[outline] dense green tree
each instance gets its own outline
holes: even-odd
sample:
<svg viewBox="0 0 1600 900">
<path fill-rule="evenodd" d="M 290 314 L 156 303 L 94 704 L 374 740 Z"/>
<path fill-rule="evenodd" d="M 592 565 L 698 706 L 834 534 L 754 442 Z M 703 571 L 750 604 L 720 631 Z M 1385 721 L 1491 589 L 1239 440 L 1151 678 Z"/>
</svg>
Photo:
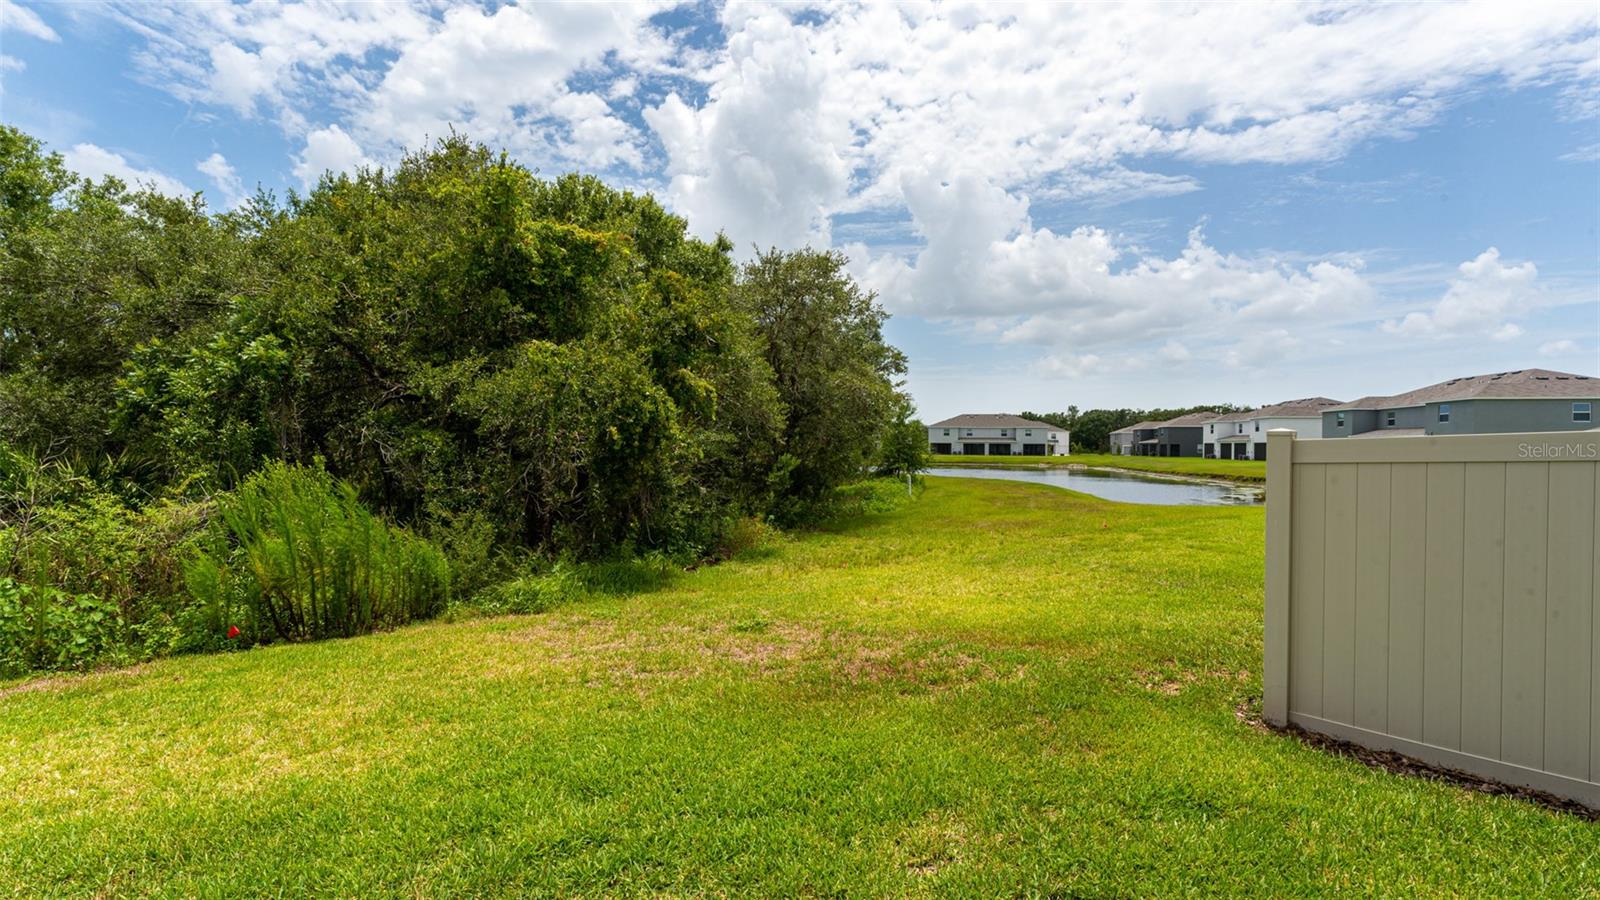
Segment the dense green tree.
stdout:
<svg viewBox="0 0 1600 900">
<path fill-rule="evenodd" d="M 82 180 L 26 133 L 0 126 L 0 600 L 30 609 L 22 656 L 0 634 L 0 665 L 65 666 L 225 646 L 238 634 L 260 640 L 265 628 L 222 628 L 250 599 L 307 597 L 313 619 L 352 597 L 364 604 L 415 574 L 435 573 L 398 618 L 351 605 L 327 627 L 272 627 L 279 637 L 353 632 L 438 609 L 445 595 L 546 596 L 537 580 L 592 558 L 660 550 L 698 558 L 726 552 L 759 516 L 793 520 L 875 466 L 886 472 L 918 471 L 927 449 L 897 382 L 906 362 L 882 337 L 883 311 L 844 274 L 841 256 L 771 251 L 739 270 L 726 237 L 701 242 L 656 202 L 575 174 L 548 181 L 484 147 L 454 136 L 387 169 L 324 177 L 306 195 L 259 195 L 228 214 L 208 213 L 199 197 L 173 198 L 118 182 Z M 340 487 L 301 504 L 266 503 L 262 478 L 298 496 L 291 472 Z M 235 515 L 254 490 L 260 509 L 300 510 L 245 521 Z M 353 589 L 328 591 L 330 573 L 348 576 Z M 328 551 L 330 533 L 349 538 L 348 553 Z M 498 581 L 521 586 L 510 592 L 483 591 Z M 382 535 L 406 535 L 386 552 Z"/>
<path fill-rule="evenodd" d="M 233 213 L 211 215 L 200 202 L 76 177 L 27 134 L 0 129 L 0 440 L 37 458 L 68 458 L 92 477 L 121 485 L 125 497 L 202 496 L 232 489 L 268 461 L 323 465 L 381 513 L 451 541 L 468 532 L 499 547 L 597 555 L 628 547 L 708 548 L 733 519 L 818 500 L 881 461 L 910 416 L 896 382 L 906 362 L 881 336 L 885 313 L 846 274 L 836 253 L 769 251 L 740 270 L 726 238 L 700 242 L 656 202 L 575 174 L 548 181 L 480 145 L 454 136 L 387 169 L 325 177 L 304 196 L 258 196 Z"/>
<path fill-rule="evenodd" d="M 802 500 L 817 499 L 833 488 L 856 478 L 877 458 L 885 429 L 894 421 L 904 402 L 897 383 L 906 370 L 905 356 L 884 341 L 881 328 L 888 317 L 871 292 L 863 291 L 845 272 L 846 259 L 839 253 L 810 250 L 784 251 L 773 249 L 760 253 L 740 271 L 737 288 L 738 303 L 754 318 L 786 412 L 783 436 L 785 459 L 780 469 L 785 492 Z"/>
<path fill-rule="evenodd" d="M 482 147 L 454 137 L 394 169 L 326 179 L 277 218 L 255 246 L 271 276 L 262 290 L 229 301 L 214 339 L 184 348 L 143 345 L 121 384 L 125 427 L 173 479 L 191 472 L 223 487 L 269 458 L 324 464 L 357 486 L 364 498 L 403 520 L 487 517 L 503 543 L 597 554 L 626 543 L 708 545 L 728 517 L 761 511 L 780 440 L 781 408 L 752 320 L 731 305 L 733 270 L 726 240 L 710 244 L 687 238 L 685 223 L 647 198 L 616 191 L 579 175 L 547 183 Z"/>
<path fill-rule="evenodd" d="M 69 456 L 98 471 L 105 455 L 120 452 L 111 435 L 116 380 L 138 345 L 160 341 L 182 343 L 209 330 L 211 321 L 230 295 L 250 283 L 250 257 L 242 233 L 244 218 L 208 216 L 199 198 L 177 199 L 146 190 L 133 190 L 113 177 L 94 184 L 67 172 L 59 154 L 45 154 L 37 141 L 10 126 L 0 126 L 0 373 L 0 438 L 42 456 Z"/>
<path fill-rule="evenodd" d="M 886 427 L 875 469 L 879 474 L 897 477 L 914 476 L 927 470 L 931 461 L 931 452 L 926 425 L 914 416 L 915 410 L 907 397 L 900 404 L 894 420 Z"/>
</svg>

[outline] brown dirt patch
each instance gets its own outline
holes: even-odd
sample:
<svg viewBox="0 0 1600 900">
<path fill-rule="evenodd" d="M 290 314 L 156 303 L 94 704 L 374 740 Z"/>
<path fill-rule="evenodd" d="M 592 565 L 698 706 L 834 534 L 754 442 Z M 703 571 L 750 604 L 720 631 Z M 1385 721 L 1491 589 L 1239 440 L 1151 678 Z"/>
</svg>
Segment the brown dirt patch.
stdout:
<svg viewBox="0 0 1600 900">
<path fill-rule="evenodd" d="M 906 871 L 914 876 L 929 877 L 936 875 L 947 866 L 959 862 L 964 848 L 969 841 L 969 833 L 964 823 L 942 811 L 935 811 L 926 816 L 923 820 L 905 829 L 896 840 L 896 848 Z"/>
<path fill-rule="evenodd" d="M 944 690 L 975 682 L 1025 678 L 1025 666 L 997 666 L 974 654 L 911 636 L 872 635 L 794 623 L 629 624 L 614 620 L 577 617 L 552 617 L 497 636 L 513 644 L 532 644 L 545 651 L 544 663 L 561 667 L 593 667 L 588 680 L 678 679 L 708 674 L 717 669 L 737 668 L 757 677 L 814 677 L 851 684 L 903 683 L 909 688 Z"/>
<path fill-rule="evenodd" d="M 1174 660 L 1166 660 L 1156 669 L 1136 669 L 1133 673 L 1133 682 L 1144 690 L 1168 696 L 1176 696 L 1187 687 L 1203 680 L 1247 682 L 1250 678 L 1250 673 L 1242 670 L 1236 672 L 1224 669 L 1214 669 L 1203 672 L 1183 667 Z"/>
<path fill-rule="evenodd" d="M 54 675 L 34 678 L 4 687 L 0 687 L 0 699 L 15 695 L 38 692 L 56 692 L 72 687 L 91 683 L 104 679 L 136 676 L 143 673 L 146 667 L 141 663 L 123 668 L 86 673 Z"/>
</svg>

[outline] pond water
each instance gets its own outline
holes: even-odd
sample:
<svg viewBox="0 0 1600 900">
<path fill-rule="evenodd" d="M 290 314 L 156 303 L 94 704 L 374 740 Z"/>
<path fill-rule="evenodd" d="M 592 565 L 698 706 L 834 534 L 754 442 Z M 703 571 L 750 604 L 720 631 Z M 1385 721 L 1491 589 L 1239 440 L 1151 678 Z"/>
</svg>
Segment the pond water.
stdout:
<svg viewBox="0 0 1600 900">
<path fill-rule="evenodd" d="M 1258 486 L 1137 475 L 1099 469 L 1055 467 L 1047 468 L 1002 468 L 934 467 L 927 474 L 939 476 L 1011 480 L 1046 484 L 1081 492 L 1117 502 L 1164 505 L 1231 505 L 1260 503 L 1265 496 Z"/>
</svg>

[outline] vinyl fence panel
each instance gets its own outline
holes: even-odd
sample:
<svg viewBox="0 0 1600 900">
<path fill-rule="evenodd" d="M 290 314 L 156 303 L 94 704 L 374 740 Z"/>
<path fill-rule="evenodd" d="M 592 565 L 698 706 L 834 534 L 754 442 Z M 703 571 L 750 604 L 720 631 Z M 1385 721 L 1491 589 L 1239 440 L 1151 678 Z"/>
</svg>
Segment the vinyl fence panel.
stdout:
<svg viewBox="0 0 1600 900">
<path fill-rule="evenodd" d="M 1600 618 L 1595 607 L 1600 578 L 1600 432 L 1297 440 L 1292 430 L 1269 432 L 1264 715 L 1273 724 L 1289 724 L 1501 781 L 1533 787 L 1600 807 Z"/>
</svg>

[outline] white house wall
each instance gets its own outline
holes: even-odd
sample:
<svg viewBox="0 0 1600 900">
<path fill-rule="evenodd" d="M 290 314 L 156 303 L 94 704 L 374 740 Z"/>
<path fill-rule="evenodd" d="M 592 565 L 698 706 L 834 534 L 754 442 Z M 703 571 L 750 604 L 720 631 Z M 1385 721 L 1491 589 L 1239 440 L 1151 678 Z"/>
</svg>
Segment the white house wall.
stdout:
<svg viewBox="0 0 1600 900">
<path fill-rule="evenodd" d="M 1267 417 L 1234 422 L 1208 423 L 1205 439 L 1211 456 L 1220 458 L 1222 453 L 1221 439 L 1236 434 L 1247 434 L 1251 439 L 1247 447 L 1248 458 L 1255 458 L 1255 444 L 1266 444 L 1266 434 L 1273 429 L 1287 429 L 1295 432 L 1297 439 L 1316 439 L 1322 437 L 1322 419 L 1319 415 L 1314 417 Z M 1211 425 L 1215 425 L 1215 433 L 1211 429 Z"/>
<path fill-rule="evenodd" d="M 1069 455 L 1070 431 L 1057 429 L 997 427 L 981 428 L 952 427 L 948 428 L 929 426 L 928 431 L 929 444 L 949 443 L 953 453 L 960 454 L 962 442 L 986 442 L 1007 441 L 1013 444 L 1013 453 L 1020 453 L 1023 444 L 1048 444 L 1053 440 L 1057 442 L 1053 455 Z M 945 435 L 947 429 L 951 434 Z"/>
<path fill-rule="evenodd" d="M 1245 423 L 1237 422 L 1209 422 L 1204 425 L 1203 435 L 1205 447 L 1210 452 L 1205 454 L 1214 458 L 1221 458 L 1221 439 L 1236 434 Z"/>
</svg>

